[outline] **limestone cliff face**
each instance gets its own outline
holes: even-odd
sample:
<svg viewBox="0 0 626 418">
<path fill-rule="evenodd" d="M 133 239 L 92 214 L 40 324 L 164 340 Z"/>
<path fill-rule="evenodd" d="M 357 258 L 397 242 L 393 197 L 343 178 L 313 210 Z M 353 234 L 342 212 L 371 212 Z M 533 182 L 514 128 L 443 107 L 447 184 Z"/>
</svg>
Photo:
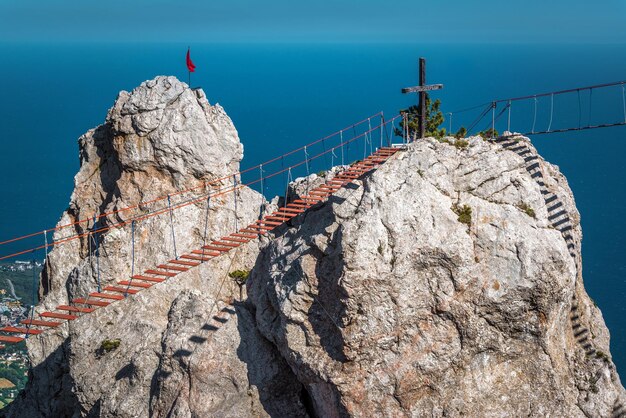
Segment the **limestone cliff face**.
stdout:
<svg viewBox="0 0 626 418">
<path fill-rule="evenodd" d="M 579 272 L 581 229 L 572 193 L 558 168 L 540 159 L 526 138 L 514 138 L 504 146 L 472 137 L 466 150 L 432 140 L 415 142 L 353 188 L 339 191 L 328 204 L 308 213 L 299 224 L 287 228 L 261 252 L 249 284 L 249 296 L 255 308 L 258 330 L 278 348 L 310 395 L 317 415 L 327 417 L 352 416 L 619 416 L 624 392 L 609 355 L 609 336 L 600 313 L 586 295 Z M 472 210 L 469 224 L 458 214 L 465 205 Z M 520 157 L 521 147 L 532 151 Z"/>
<path fill-rule="evenodd" d="M 41 335 L 27 340 L 33 368 L 29 386 L 8 412 L 9 416 L 25 417 L 98 416 L 140 417 L 145 416 L 247 416 L 267 415 L 262 403 L 278 392 L 274 404 L 299 411 L 299 384 L 267 342 L 257 337 L 250 315 L 233 302 L 239 290 L 227 273 L 253 265 L 258 253 L 258 243 L 251 243 L 177 277 Z M 193 91 L 173 77 L 158 77 L 129 92 L 121 92 L 102 125 L 84 134 L 79 141 L 81 163 L 69 207 L 62 215 L 59 226 L 170 194 L 172 205 L 206 193 L 204 182 L 228 176 L 224 181 L 209 187 L 215 190 L 233 185 L 229 176 L 238 171 L 243 149 L 231 120 L 219 105 L 210 106 L 201 90 Z M 179 254 L 203 244 L 207 202 L 201 201 L 178 210 L 135 223 L 135 274 L 175 257 L 174 239 Z M 42 279 L 40 310 L 46 310 L 96 290 L 98 273 L 94 242 L 84 238 L 57 247 L 50 253 Z M 240 226 L 256 220 L 264 198 L 247 187 L 237 192 L 237 213 L 233 193 L 212 200 L 206 226 L 208 239 L 225 236 L 234 230 L 236 217 Z M 129 278 L 132 267 L 132 230 L 130 224 L 98 234 L 100 278 L 102 285 Z M 110 215 L 98 222 L 98 228 L 130 220 L 134 217 L 167 207 L 167 200 Z M 94 227 L 92 222 L 56 232 L 55 239 L 87 232 Z M 120 339 L 120 348 L 108 354 L 99 349 L 103 340 Z M 264 369 L 261 377 L 256 364 L 249 370 L 245 363 L 253 359 L 274 367 L 273 371 Z"/>
<path fill-rule="evenodd" d="M 583 290 L 580 253 L 581 228 L 572 193 L 558 168 L 542 160 L 526 138 L 511 138 L 499 144 L 472 137 L 468 149 L 430 139 L 416 141 L 377 169 L 339 190 L 326 203 L 315 206 L 258 242 L 249 243 L 211 261 L 59 328 L 28 340 L 33 367 L 28 387 L 6 413 L 14 417 L 205 417 L 277 417 L 568 416 L 621 416 L 626 397 L 609 353 L 609 335 L 600 313 Z M 80 138 L 81 164 L 69 209 L 63 214 L 60 224 L 185 190 L 236 172 L 243 152 L 235 129 L 221 107 L 208 105 L 202 91 L 193 91 L 173 78 L 159 77 L 118 98 L 104 124 Z M 93 250 L 86 239 L 55 248 L 50 254 L 42 282 L 42 307 L 47 309 L 96 289 L 97 268 Z M 136 272 L 174 257 L 170 217 L 156 217 L 136 225 Z M 100 276 L 103 283 L 130 275 L 130 230 L 129 225 L 100 234 Z M 203 238 L 205 203 L 197 203 L 175 213 L 174 222 L 177 249 L 198 248 Z M 232 195 L 211 204 L 208 228 L 211 239 L 234 231 L 234 201 Z M 240 225 L 257 217 L 264 198 L 246 187 L 237 196 Z M 290 185 L 290 195 L 300 195 L 323 179 L 312 176 Z M 246 288 L 240 289 L 227 275 L 235 269 L 252 269 Z M 136 211 L 109 215 L 103 225 L 126 220 L 151 207 L 141 207 Z M 107 353 L 99 349 L 105 339 L 120 339 L 120 347 Z"/>
</svg>

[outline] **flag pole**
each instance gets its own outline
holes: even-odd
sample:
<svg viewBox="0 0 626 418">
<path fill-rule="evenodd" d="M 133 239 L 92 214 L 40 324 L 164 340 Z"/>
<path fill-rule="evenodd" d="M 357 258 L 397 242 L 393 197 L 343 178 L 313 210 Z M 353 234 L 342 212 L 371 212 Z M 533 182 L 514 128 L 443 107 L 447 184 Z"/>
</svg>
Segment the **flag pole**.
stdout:
<svg viewBox="0 0 626 418">
<path fill-rule="evenodd" d="M 191 90 L 191 81 L 190 83 L 191 72 L 188 67 L 188 85 Z M 190 47 L 190 46 L 188 46 L 188 53 L 189 55 Z"/>
</svg>

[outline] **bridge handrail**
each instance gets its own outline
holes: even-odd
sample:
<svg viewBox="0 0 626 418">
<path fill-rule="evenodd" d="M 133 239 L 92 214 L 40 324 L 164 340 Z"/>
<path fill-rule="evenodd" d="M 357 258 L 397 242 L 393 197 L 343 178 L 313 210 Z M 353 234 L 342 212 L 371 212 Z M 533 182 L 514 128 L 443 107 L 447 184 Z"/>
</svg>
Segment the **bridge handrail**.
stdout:
<svg viewBox="0 0 626 418">
<path fill-rule="evenodd" d="M 137 203 L 137 204 L 107 212 L 104 212 L 89 218 L 81 219 L 62 225 L 27 234 L 0 242 L 0 246 L 45 234 L 81 224 L 96 220 L 116 214 L 135 209 L 161 201 L 167 200 L 169 197 L 176 196 L 212 185 L 218 184 L 235 176 L 243 174 L 286 157 L 313 145 L 317 144 L 350 129 L 351 129 L 379 116 L 383 118 L 383 112 L 381 111 L 369 117 L 352 124 L 324 137 L 311 142 L 299 148 L 293 150 L 252 167 L 228 175 L 208 182 L 202 182 L 201 185 L 172 193 L 168 195 L 160 196 L 151 200 Z"/>
<path fill-rule="evenodd" d="M 390 124 L 392 125 L 402 115 L 398 115 L 393 118 L 385 121 L 381 117 L 381 123 L 354 137 L 344 141 L 339 144 L 324 151 L 290 166 L 261 177 L 247 183 L 243 183 L 221 189 L 213 193 L 210 192 L 179 203 L 175 205 L 165 207 L 115 223 L 83 233 L 76 234 L 54 241 L 48 242 L 42 245 L 20 251 L 0 257 L 0 261 L 52 247 L 95 234 L 104 232 L 114 228 L 118 228 L 156 216 L 194 204 L 204 201 L 207 197 L 214 198 L 228 194 L 246 186 L 250 186 L 288 171 L 333 152 L 337 149 L 368 135 L 377 130 L 385 128 Z M 205 183 L 201 188 L 211 183 Z M 303 145 L 299 150 L 305 149 Z M 224 178 L 232 178 L 232 175 Z M 193 190 L 198 188 L 193 188 L 188 190 Z M 379 112 L 379 113 L 382 117 L 382 112 Z"/>
</svg>

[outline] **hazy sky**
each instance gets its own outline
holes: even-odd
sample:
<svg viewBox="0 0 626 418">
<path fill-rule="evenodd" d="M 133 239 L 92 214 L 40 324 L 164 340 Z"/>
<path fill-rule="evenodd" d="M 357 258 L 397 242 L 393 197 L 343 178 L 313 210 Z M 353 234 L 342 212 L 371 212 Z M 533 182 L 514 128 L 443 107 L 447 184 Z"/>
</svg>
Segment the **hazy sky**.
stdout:
<svg viewBox="0 0 626 418">
<path fill-rule="evenodd" d="M 64 41 L 103 42 L 114 41 L 131 42 L 142 41 L 195 43 L 215 41 L 222 42 L 398 42 L 559 42 L 626 43 L 626 0 L 480 0 L 384 0 L 177 0 L 0 0 L 0 41 Z"/>
</svg>

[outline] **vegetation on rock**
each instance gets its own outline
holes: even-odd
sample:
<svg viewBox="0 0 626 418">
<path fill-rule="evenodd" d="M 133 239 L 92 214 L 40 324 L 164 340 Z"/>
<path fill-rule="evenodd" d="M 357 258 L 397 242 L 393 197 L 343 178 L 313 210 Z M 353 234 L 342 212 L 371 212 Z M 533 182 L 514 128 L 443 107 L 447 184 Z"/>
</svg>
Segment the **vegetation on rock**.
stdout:
<svg viewBox="0 0 626 418">
<path fill-rule="evenodd" d="M 467 225 L 470 226 L 471 224 L 472 208 L 467 205 L 460 206 L 456 204 L 452 206 L 452 208 L 453 212 L 458 215 L 458 221 Z"/>
<path fill-rule="evenodd" d="M 441 101 L 438 99 L 432 102 L 428 94 L 426 97 L 426 120 L 425 133 L 426 137 L 443 138 L 446 134 L 446 128 L 439 128 L 445 120 L 443 114 L 440 109 Z M 418 138 L 420 130 L 419 122 L 420 114 L 419 108 L 416 104 L 400 112 L 406 114 L 406 118 L 409 138 L 414 139 Z M 400 129 L 395 128 L 395 135 L 402 136 L 402 133 L 405 127 L 405 122 L 403 119 L 400 123 Z"/>
<path fill-rule="evenodd" d="M 236 270 L 229 273 L 229 277 L 230 277 L 240 286 L 244 286 L 249 276 L 250 272 L 249 270 Z"/>
<path fill-rule="evenodd" d="M 533 218 L 536 218 L 536 214 L 533 208 L 529 206 L 529 205 L 525 203 L 521 203 L 519 206 L 519 208 L 529 216 Z"/>
<path fill-rule="evenodd" d="M 121 341 L 120 339 L 106 339 L 104 340 L 103 340 L 100 346 L 98 351 L 103 354 L 112 351 L 113 351 L 120 347 Z"/>
</svg>

